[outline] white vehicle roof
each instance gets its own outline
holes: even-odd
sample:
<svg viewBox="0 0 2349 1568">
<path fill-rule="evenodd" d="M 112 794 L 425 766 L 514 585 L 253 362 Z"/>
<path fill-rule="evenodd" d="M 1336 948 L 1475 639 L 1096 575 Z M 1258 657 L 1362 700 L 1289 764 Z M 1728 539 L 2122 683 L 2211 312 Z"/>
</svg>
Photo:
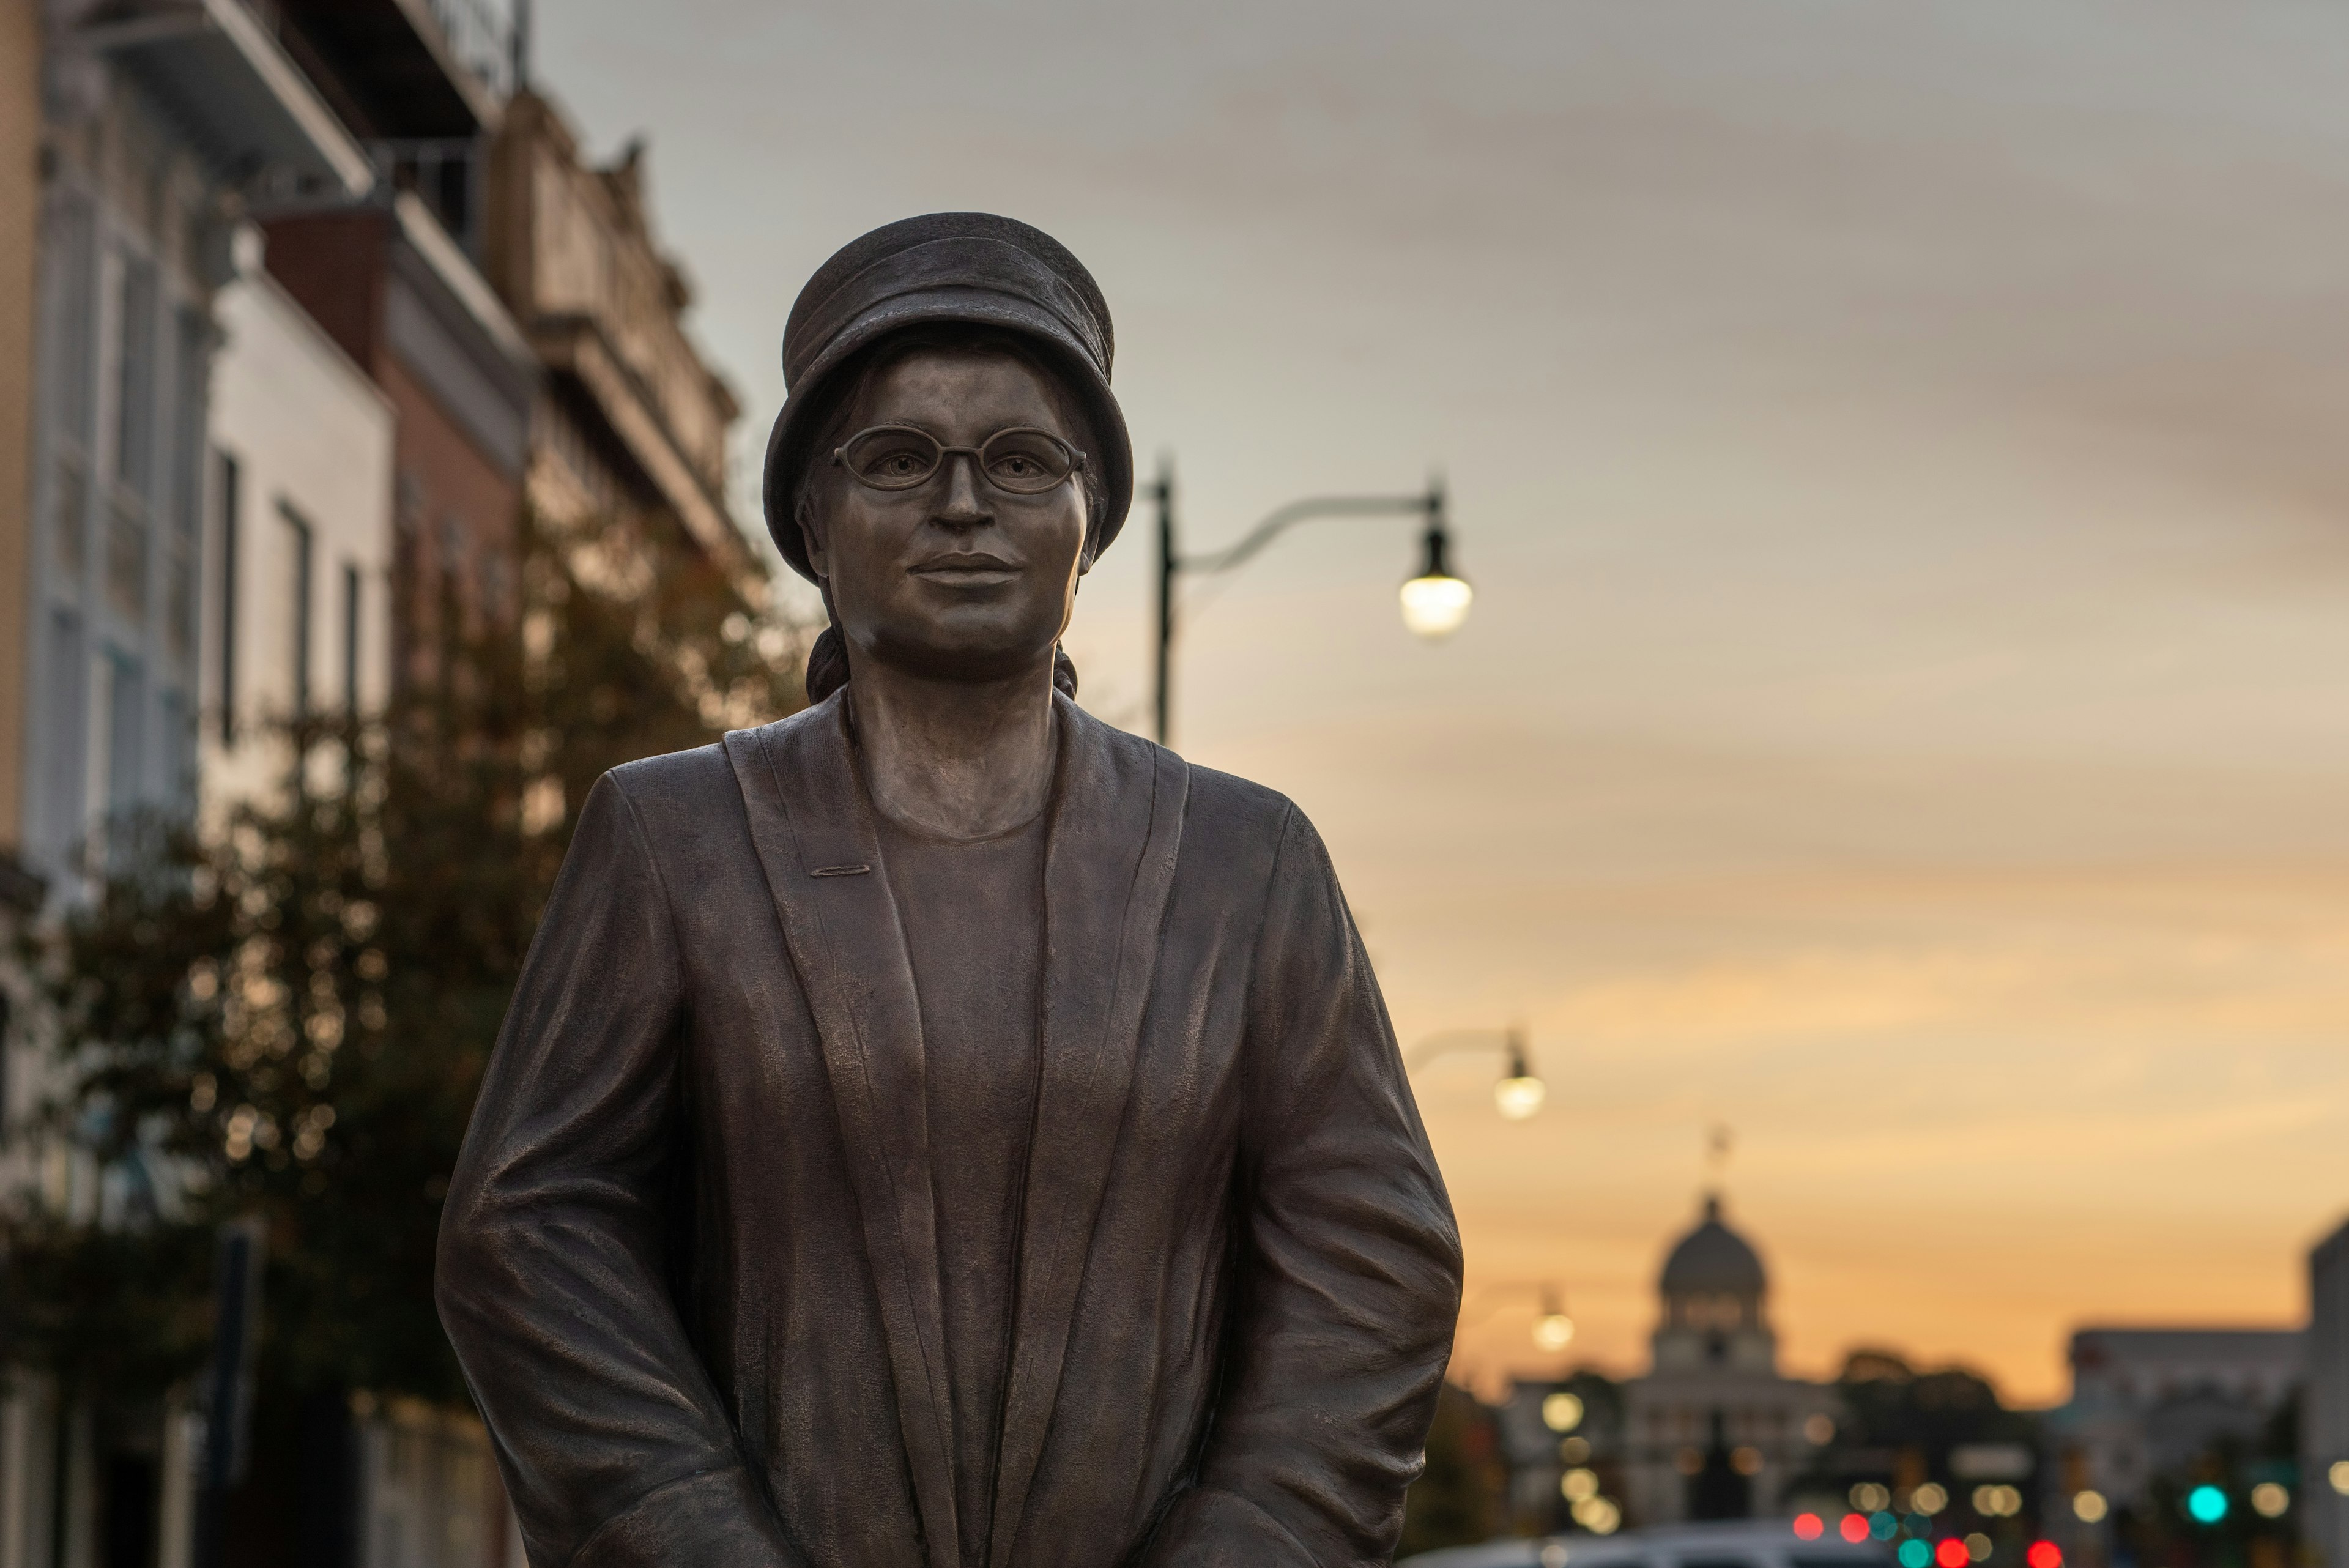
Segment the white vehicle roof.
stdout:
<svg viewBox="0 0 2349 1568">
<path fill-rule="evenodd" d="M 1832 1534 L 1808 1542 L 1798 1539 L 1786 1521 L 1744 1521 L 1721 1523 L 1660 1526 L 1604 1537 L 1578 1533 L 1532 1539 L 1514 1538 L 1423 1553 L 1400 1561 L 1395 1568 L 1888 1568 L 1893 1560 L 1889 1550 L 1877 1542 L 1849 1543 Z"/>
</svg>

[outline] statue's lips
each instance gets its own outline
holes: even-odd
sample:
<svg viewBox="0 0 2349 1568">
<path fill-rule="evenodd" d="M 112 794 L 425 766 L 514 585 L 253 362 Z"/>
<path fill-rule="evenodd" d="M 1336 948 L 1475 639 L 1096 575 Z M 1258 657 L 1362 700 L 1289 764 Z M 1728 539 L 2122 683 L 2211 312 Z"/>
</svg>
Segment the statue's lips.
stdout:
<svg viewBox="0 0 2349 1568">
<path fill-rule="evenodd" d="M 1014 581 L 1019 575 L 1018 568 L 996 557 L 986 556 L 949 556 L 911 567 L 911 574 L 950 586 L 964 587 L 992 586 Z"/>
</svg>

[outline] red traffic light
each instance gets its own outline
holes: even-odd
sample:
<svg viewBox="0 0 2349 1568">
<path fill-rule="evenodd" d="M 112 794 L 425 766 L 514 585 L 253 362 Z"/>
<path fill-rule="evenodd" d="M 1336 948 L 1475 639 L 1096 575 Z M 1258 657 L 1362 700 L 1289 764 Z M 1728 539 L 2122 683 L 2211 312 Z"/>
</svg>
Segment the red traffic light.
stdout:
<svg viewBox="0 0 2349 1568">
<path fill-rule="evenodd" d="M 1965 1568 L 1969 1561 L 1969 1554 L 1963 1539 L 1950 1536 L 1938 1542 L 1934 1550 L 1934 1562 L 1938 1568 Z"/>
<path fill-rule="evenodd" d="M 1806 1542 L 1818 1540 L 1824 1532 L 1824 1522 L 1818 1514 L 1806 1511 L 1796 1516 L 1792 1522 L 1792 1530 L 1798 1539 Z"/>
<path fill-rule="evenodd" d="M 1838 1534 L 1847 1542 L 1857 1543 L 1868 1540 L 1870 1532 L 1868 1518 L 1863 1514 L 1856 1512 L 1843 1514 L 1838 1525 Z"/>
<path fill-rule="evenodd" d="M 2049 1540 L 2035 1541 L 2028 1549 L 2025 1555 L 2028 1568 L 2062 1568 L 2063 1555 L 2061 1549 Z"/>
</svg>

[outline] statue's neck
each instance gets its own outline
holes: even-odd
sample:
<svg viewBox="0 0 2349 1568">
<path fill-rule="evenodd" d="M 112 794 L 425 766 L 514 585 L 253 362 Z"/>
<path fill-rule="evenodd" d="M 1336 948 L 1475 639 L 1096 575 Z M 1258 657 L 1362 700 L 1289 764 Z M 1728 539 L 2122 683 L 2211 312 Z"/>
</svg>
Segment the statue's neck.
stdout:
<svg viewBox="0 0 2349 1568">
<path fill-rule="evenodd" d="M 1001 833 L 1029 821 L 1044 808 L 1051 788 L 1055 747 L 1050 666 L 1000 681 L 942 681 L 912 675 L 868 659 L 860 662 L 847 691 L 865 781 L 878 809 L 901 825 L 945 838 L 977 838 Z"/>
</svg>

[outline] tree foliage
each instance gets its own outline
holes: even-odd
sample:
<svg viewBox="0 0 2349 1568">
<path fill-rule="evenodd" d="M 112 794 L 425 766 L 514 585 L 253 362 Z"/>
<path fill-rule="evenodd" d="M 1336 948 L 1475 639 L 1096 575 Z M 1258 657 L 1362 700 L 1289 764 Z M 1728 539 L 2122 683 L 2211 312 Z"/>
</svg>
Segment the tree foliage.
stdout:
<svg viewBox="0 0 2349 1568">
<path fill-rule="evenodd" d="M 570 815 L 603 770 L 635 757 L 702 743 L 798 705 L 797 637 L 786 624 L 757 617 L 712 566 L 612 549 L 605 535 L 526 527 L 520 607 L 470 631 L 453 605 L 429 621 L 451 629 L 383 713 L 282 724 L 243 740 L 284 756 L 283 783 L 266 798 L 211 809 L 199 824 L 114 824 L 94 894 L 39 936 L 29 954 L 52 1023 L 55 1096 L 12 1135 L 51 1175 L 0 1220 L 0 1320 L 13 1356 L 97 1397 L 151 1396 L 198 1367 L 209 1349 L 212 1236 L 224 1218 L 259 1214 L 270 1237 L 261 1358 L 264 1384 L 291 1392 L 359 1386 L 447 1400 L 462 1394 L 431 1303 L 432 1257 L 441 1203 L 481 1074 L 568 836 Z"/>
</svg>

